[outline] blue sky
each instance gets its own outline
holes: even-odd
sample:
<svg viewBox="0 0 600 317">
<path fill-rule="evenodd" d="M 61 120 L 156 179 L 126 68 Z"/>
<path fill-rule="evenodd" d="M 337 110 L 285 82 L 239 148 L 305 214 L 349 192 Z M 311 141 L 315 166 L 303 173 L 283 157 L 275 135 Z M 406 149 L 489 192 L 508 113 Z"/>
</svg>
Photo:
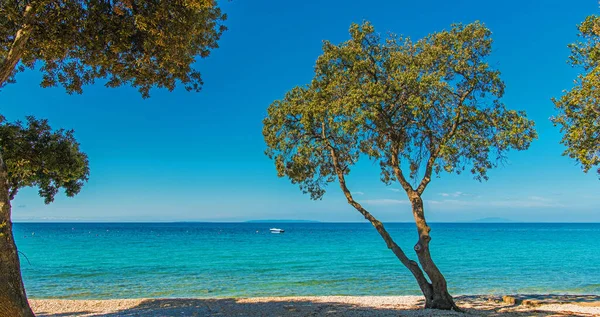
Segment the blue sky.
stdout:
<svg viewBox="0 0 600 317">
<path fill-rule="evenodd" d="M 294 86 L 308 83 L 312 77 L 314 63 L 321 51 L 321 41 L 325 39 L 338 43 L 348 38 L 348 28 L 351 23 L 369 19 L 380 33 L 392 32 L 417 38 L 449 27 L 450 23 L 482 21 L 493 31 L 494 51 L 488 62 L 500 70 L 507 87 L 504 101 L 509 108 L 526 110 L 530 118 L 536 121 L 539 137 L 526 152 L 510 152 L 508 164 L 489 173 L 490 180 L 481 184 L 468 175 L 442 175 L 432 181 L 424 196 L 429 221 L 467 221 L 487 217 L 501 217 L 519 221 L 600 221 L 600 181 L 594 173 L 584 174 L 573 160 L 561 156 L 563 149 L 558 131 L 547 119 L 555 112 L 550 98 L 571 87 L 577 72 L 565 63 L 569 53 L 566 45 L 576 39 L 576 25 L 588 15 L 600 13 L 597 1 L 368 1 L 221 1 L 222 8 L 228 15 L 228 30 L 210 57 L 197 63 L 206 84 L 201 92 L 152 90 L 150 99 L 145 100 L 131 87 L 108 89 L 100 83 L 85 88 L 83 95 L 67 95 L 62 88 L 39 88 L 40 76 L 35 70 L 19 74 L 16 82 L 0 91 L 0 112 L 10 120 L 23 119 L 26 114 L 47 118 L 54 127 L 72 128 L 90 160 L 91 179 L 76 198 L 59 197 L 46 207 L 33 189 L 21 191 L 13 203 L 13 220 L 18 221 L 236 221 L 255 219 L 308 219 L 326 221 L 362 221 L 360 214 L 347 205 L 336 184 L 332 184 L 323 201 L 312 201 L 287 180 L 277 178 L 273 163 L 263 154 L 262 123 L 268 105 Z M 349 185 L 363 204 L 383 221 L 412 221 L 410 207 L 398 185 L 387 187 L 379 181 L 378 168 L 370 162 L 364 160 L 349 174 Z"/>
</svg>

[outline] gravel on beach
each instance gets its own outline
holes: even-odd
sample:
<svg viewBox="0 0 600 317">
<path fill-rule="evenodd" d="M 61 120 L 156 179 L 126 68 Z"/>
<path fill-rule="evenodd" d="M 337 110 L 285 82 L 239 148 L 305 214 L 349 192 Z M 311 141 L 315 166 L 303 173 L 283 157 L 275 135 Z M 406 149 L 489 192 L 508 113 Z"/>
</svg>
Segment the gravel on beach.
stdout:
<svg viewBox="0 0 600 317">
<path fill-rule="evenodd" d="M 492 296 L 456 296 L 457 303 L 465 312 L 463 313 L 422 309 L 423 298 L 419 296 L 329 296 L 307 297 L 268 297 L 246 298 L 180 299 L 127 299 L 93 300 L 32 299 L 30 303 L 38 317 L 91 317 L 149 316 L 153 317 L 166 316 L 266 316 L 412 316 L 564 316 L 600 316 L 600 296 L 590 295 L 521 295 L 508 297 Z"/>
</svg>

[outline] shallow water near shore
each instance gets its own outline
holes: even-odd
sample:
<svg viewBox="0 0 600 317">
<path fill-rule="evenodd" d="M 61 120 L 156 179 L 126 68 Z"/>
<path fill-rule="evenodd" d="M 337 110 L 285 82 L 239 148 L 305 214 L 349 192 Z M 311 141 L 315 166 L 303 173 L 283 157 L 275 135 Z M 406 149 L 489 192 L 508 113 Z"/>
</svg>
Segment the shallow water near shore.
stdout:
<svg viewBox="0 0 600 317">
<path fill-rule="evenodd" d="M 325 295 L 419 295 L 418 287 L 410 274 L 394 256 L 370 224 L 365 223 L 50 223 L 17 223 L 14 227 L 18 248 L 29 258 L 21 257 L 21 266 L 28 295 L 34 298 L 102 299 L 118 298 L 235 297 Z M 432 227 L 432 256 L 448 280 L 451 294 L 496 294 L 519 293 L 600 294 L 600 252 L 600 224 L 434 223 Z M 385 226 L 405 252 L 414 258 L 412 248 L 417 236 L 413 223 L 390 223 Z M 284 234 L 270 234 L 270 227 L 284 228 Z"/>
</svg>

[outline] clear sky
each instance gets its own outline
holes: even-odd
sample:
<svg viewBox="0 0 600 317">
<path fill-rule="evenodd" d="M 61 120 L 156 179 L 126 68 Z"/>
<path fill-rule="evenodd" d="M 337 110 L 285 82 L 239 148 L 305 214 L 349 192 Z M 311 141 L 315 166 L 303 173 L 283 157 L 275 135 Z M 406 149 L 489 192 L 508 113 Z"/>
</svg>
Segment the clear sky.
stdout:
<svg viewBox="0 0 600 317">
<path fill-rule="evenodd" d="M 145 100 L 131 87 L 108 89 L 100 83 L 85 88 L 83 95 L 67 95 L 62 88 L 39 88 L 41 77 L 35 70 L 19 74 L 16 82 L 0 91 L 0 112 L 10 120 L 23 119 L 26 114 L 48 119 L 53 127 L 72 128 L 90 160 L 91 179 L 76 198 L 59 197 L 46 207 L 33 189 L 21 191 L 13 203 L 14 221 L 241 221 L 253 219 L 308 219 L 326 221 L 361 221 L 361 216 L 346 203 L 336 184 L 331 184 L 323 201 L 312 201 L 287 180 L 277 178 L 273 163 L 263 154 L 262 122 L 269 104 L 294 86 L 309 83 L 324 38 L 336 43 L 347 40 L 350 23 L 370 20 L 379 33 L 393 32 L 417 38 L 449 27 L 450 23 L 482 21 L 492 30 L 495 50 L 488 61 L 500 70 L 507 87 L 504 101 L 511 109 L 524 109 L 536 123 L 540 138 L 526 152 L 510 152 L 508 164 L 490 172 L 490 180 L 480 184 L 467 174 L 459 176 L 444 174 L 432 181 L 424 196 L 429 221 L 467 221 L 487 217 L 501 217 L 519 221 L 600 221 L 600 181 L 594 173 L 584 174 L 574 161 L 561 155 L 563 148 L 558 130 L 547 120 L 555 112 L 550 98 L 571 87 L 577 72 L 565 63 L 570 52 L 566 45 L 576 39 L 576 25 L 588 15 L 600 13 L 596 0 L 462 1 L 313 1 L 220 1 L 229 18 L 226 24 L 229 29 L 221 38 L 220 47 L 198 65 L 205 82 L 202 92 L 152 90 L 150 99 Z M 380 182 L 377 166 L 363 160 L 348 177 L 349 185 L 363 204 L 383 221 L 412 221 L 410 208 L 398 185 L 387 187 Z"/>
</svg>

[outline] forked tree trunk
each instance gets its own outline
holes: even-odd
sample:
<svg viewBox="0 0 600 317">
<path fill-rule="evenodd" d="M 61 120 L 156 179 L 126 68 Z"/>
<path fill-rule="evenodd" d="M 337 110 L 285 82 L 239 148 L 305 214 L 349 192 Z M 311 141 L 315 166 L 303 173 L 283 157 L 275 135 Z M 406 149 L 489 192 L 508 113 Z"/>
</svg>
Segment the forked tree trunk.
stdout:
<svg viewBox="0 0 600 317">
<path fill-rule="evenodd" d="M 350 205 L 360 212 L 375 228 L 386 243 L 387 247 L 393 252 L 400 261 L 414 276 L 425 298 L 425 308 L 461 311 L 454 302 L 452 296 L 448 293 L 445 279 L 431 258 L 429 251 L 429 229 L 424 217 L 422 201 L 419 195 L 411 188 L 407 191 L 413 207 L 413 211 L 419 234 L 419 242 L 414 246 L 420 263 L 423 269 L 414 261 L 409 259 L 398 245 L 393 240 L 380 221 L 371 214 L 359 203 L 355 201 L 351 193 L 346 184 L 345 176 L 339 165 L 337 154 L 333 146 L 329 146 L 331 157 L 338 179 L 340 187 Z M 431 282 L 428 281 L 425 274 L 430 278 Z"/>
<path fill-rule="evenodd" d="M 429 295 L 425 293 L 425 308 L 428 308 L 460 311 L 447 289 L 447 284 L 445 278 L 433 261 L 430 254 L 429 245 L 431 238 L 429 234 L 430 229 L 424 217 L 423 202 L 420 196 L 413 192 L 409 197 L 412 205 L 413 215 L 416 223 L 419 239 L 414 248 L 421 266 L 429 278 L 432 287 L 432 291 Z"/>
<path fill-rule="evenodd" d="M 8 193 L 7 170 L 0 152 L 0 317 L 33 317 L 35 316 L 28 303 L 21 275 L 19 258 L 12 231 L 11 212 L 11 206 Z"/>
</svg>

